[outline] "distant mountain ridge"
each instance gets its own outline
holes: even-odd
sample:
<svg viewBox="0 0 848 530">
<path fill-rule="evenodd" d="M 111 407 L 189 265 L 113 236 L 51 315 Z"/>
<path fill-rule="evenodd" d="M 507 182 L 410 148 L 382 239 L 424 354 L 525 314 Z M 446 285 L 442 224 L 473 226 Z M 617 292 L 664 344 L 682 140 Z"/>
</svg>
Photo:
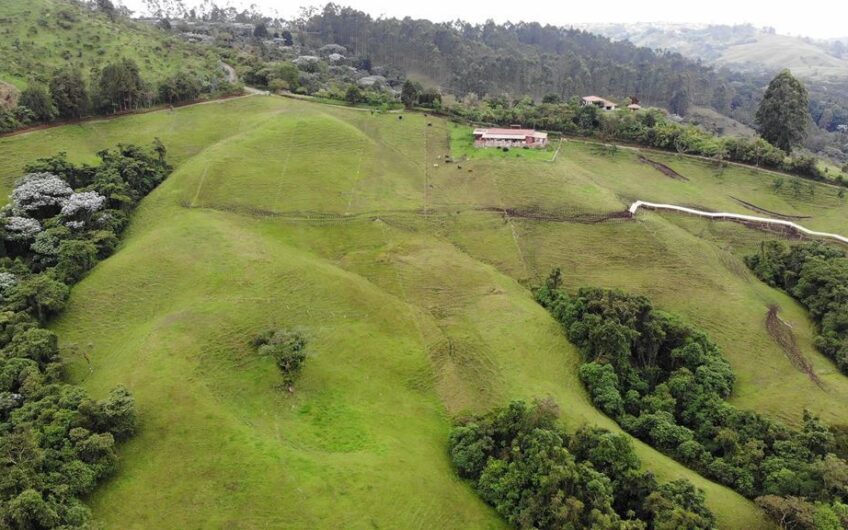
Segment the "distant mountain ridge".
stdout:
<svg viewBox="0 0 848 530">
<path fill-rule="evenodd" d="M 768 72 L 789 68 L 799 77 L 819 81 L 835 81 L 848 80 L 848 38 L 825 40 L 816 40 L 804 37 L 778 34 L 771 28 L 758 28 L 751 25 L 725 25 L 650 23 L 605 24 L 579 24 L 574 27 L 603 35 L 615 40 L 627 40 L 638 46 L 674 51 L 692 58 L 699 58 L 711 64 L 745 71 Z"/>
</svg>

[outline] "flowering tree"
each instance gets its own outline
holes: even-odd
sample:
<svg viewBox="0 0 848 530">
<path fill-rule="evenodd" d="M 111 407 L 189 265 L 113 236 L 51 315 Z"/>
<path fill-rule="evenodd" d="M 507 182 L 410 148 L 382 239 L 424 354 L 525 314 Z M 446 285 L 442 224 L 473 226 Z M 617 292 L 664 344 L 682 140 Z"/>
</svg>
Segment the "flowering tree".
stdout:
<svg viewBox="0 0 848 530">
<path fill-rule="evenodd" d="M 10 216 L 5 218 L 5 239 L 8 241 L 25 241 L 33 239 L 42 229 L 41 225 L 38 220 L 25 217 L 15 216 Z"/>
<path fill-rule="evenodd" d="M 71 228 L 82 228 L 86 222 L 90 220 L 92 215 L 103 208 L 106 202 L 106 198 L 98 193 L 93 191 L 72 193 L 62 207 L 60 212 L 62 217 L 67 220 L 65 224 Z"/>
<path fill-rule="evenodd" d="M 9 292 L 17 283 L 17 277 L 13 274 L 9 272 L 0 272 L 0 301 L 3 301 Z"/>
<path fill-rule="evenodd" d="M 73 192 L 72 188 L 61 178 L 51 173 L 31 173 L 22 177 L 17 184 L 11 195 L 11 201 L 13 208 L 19 212 L 36 218 L 43 219 L 55 215 L 62 207 Z"/>
</svg>

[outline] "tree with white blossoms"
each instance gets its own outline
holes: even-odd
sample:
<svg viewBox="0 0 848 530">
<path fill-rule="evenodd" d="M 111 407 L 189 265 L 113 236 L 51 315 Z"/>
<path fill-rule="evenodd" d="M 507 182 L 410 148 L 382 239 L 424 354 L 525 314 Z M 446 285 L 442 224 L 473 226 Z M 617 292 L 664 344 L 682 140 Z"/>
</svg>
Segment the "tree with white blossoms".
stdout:
<svg viewBox="0 0 848 530">
<path fill-rule="evenodd" d="M 9 272 L 4 271 L 0 273 L 0 301 L 5 300 L 7 295 L 10 291 L 17 283 L 17 277 L 13 274 Z"/>
<path fill-rule="evenodd" d="M 51 217 L 59 212 L 73 192 L 72 188 L 61 178 L 51 173 L 41 172 L 24 175 L 18 182 L 10 197 L 13 210 L 40 219 Z"/>
<path fill-rule="evenodd" d="M 106 198 L 98 193 L 93 191 L 72 193 L 62 207 L 61 212 L 62 217 L 66 220 L 65 224 L 71 228 L 82 228 L 86 222 L 90 220 L 92 215 L 103 208 L 106 202 Z"/>
<path fill-rule="evenodd" d="M 38 220 L 30 218 L 17 216 L 10 216 L 5 218 L 5 239 L 8 241 L 27 241 L 33 239 L 42 229 L 41 225 Z"/>
</svg>

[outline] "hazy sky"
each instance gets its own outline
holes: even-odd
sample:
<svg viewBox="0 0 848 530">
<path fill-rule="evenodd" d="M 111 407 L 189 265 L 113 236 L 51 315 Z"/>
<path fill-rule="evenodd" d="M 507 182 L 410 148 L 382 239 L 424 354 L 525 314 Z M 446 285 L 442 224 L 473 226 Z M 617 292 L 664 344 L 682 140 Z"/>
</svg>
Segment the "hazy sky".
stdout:
<svg viewBox="0 0 848 530">
<path fill-rule="evenodd" d="M 843 0 L 806 0 L 801 2 L 750 0 L 714 0 L 697 2 L 681 0 L 609 0 L 597 2 L 559 0 L 555 2 L 546 1 L 421 0 L 405 2 L 394 0 L 335 0 L 339 5 L 348 5 L 377 16 L 425 18 L 437 21 L 449 21 L 459 18 L 473 22 L 482 22 L 490 18 L 497 22 L 525 20 L 560 25 L 606 22 L 663 22 L 727 24 L 750 23 L 756 26 L 773 26 L 778 32 L 820 38 L 848 37 L 848 4 Z M 239 7 L 254 3 L 264 11 L 276 11 L 281 17 L 293 17 L 302 5 L 323 5 L 326 1 L 232 0 L 218 0 L 219 6 L 227 3 Z M 123 0 L 130 9 L 140 10 L 144 0 Z M 184 0 L 186 4 L 198 3 L 191 0 Z"/>
</svg>

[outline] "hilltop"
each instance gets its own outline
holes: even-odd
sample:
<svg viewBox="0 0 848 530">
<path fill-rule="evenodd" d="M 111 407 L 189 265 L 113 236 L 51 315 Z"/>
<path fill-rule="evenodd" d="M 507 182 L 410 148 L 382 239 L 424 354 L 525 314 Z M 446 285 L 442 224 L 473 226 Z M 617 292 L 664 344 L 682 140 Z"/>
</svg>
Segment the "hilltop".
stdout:
<svg viewBox="0 0 848 530">
<path fill-rule="evenodd" d="M 795 74 L 803 78 L 816 81 L 835 81 L 848 79 L 848 49 L 837 41 L 819 41 L 802 37 L 779 34 L 768 28 L 759 28 L 749 25 L 716 25 L 641 23 L 626 24 L 612 23 L 608 24 L 588 24 L 578 26 L 591 32 L 601 34 L 618 41 L 625 40 L 639 46 L 678 52 L 688 57 L 700 58 L 717 66 L 727 66 L 739 70 L 771 73 L 788 67 Z"/>
</svg>

